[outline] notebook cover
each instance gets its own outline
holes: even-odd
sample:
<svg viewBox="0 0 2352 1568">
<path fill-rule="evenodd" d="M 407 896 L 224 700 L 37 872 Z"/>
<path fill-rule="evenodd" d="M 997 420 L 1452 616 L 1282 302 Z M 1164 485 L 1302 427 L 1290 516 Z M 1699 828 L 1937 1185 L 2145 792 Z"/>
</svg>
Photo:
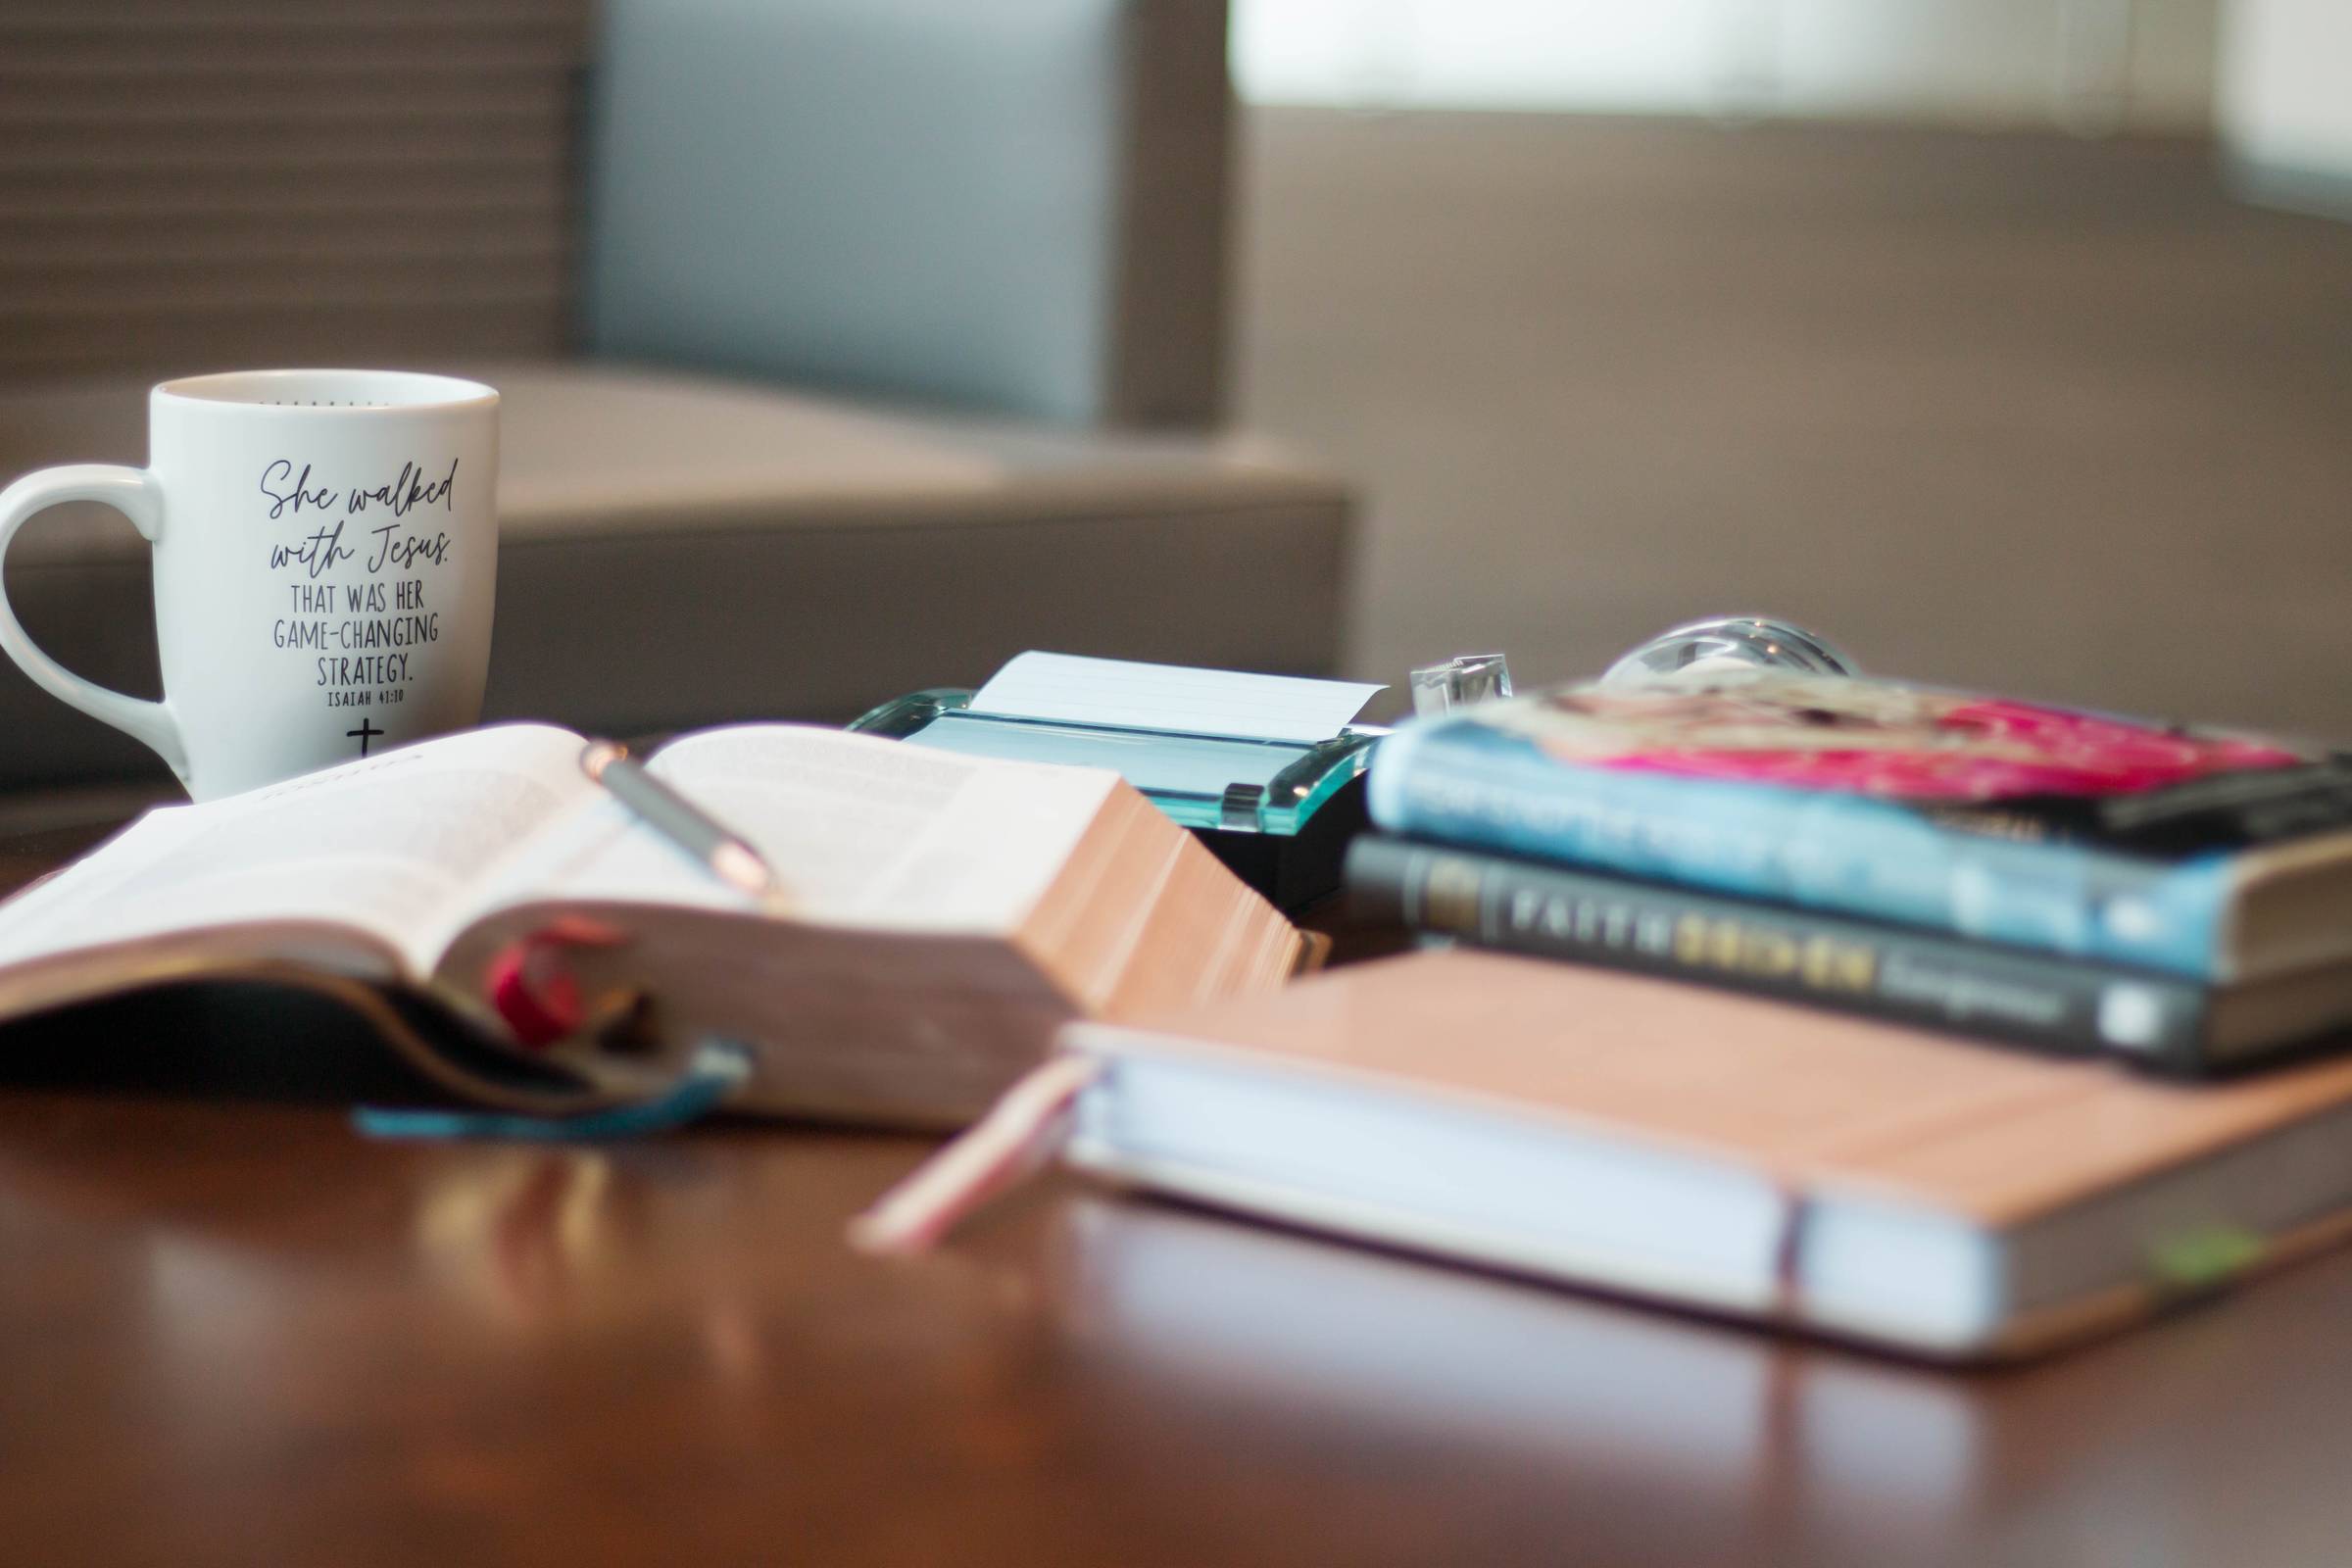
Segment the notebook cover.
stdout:
<svg viewBox="0 0 2352 1568">
<path fill-rule="evenodd" d="M 1797 1191 L 1867 1193 L 2001 1230 L 2352 1102 L 2352 1058 L 2336 1058 L 2222 1085 L 2195 1087 L 2146 1079 L 2104 1061 L 2056 1059 L 1983 1048 L 1926 1031 L 1641 976 L 1472 951 L 1429 953 L 1343 968 L 1282 989 L 1134 1028 L 1078 1028 L 1064 1037 L 1084 1049 L 1223 1057 L 1270 1071 L 1333 1077 L 1753 1168 Z"/>
</svg>

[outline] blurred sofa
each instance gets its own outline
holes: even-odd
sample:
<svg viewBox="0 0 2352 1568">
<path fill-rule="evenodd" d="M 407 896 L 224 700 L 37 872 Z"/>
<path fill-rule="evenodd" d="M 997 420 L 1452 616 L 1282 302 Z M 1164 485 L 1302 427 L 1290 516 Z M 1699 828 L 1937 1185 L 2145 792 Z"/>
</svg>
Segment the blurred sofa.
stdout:
<svg viewBox="0 0 2352 1568">
<path fill-rule="evenodd" d="M 21 134 L 1 163 L 0 478 L 55 462 L 143 462 L 145 386 L 166 375 L 263 364 L 386 364 L 477 373 L 504 393 L 501 575 L 491 711 L 627 733 L 753 715 L 840 719 L 906 688 L 976 680 L 1026 646 L 1317 673 L 1336 662 L 1349 521 L 1347 488 L 1308 462 L 1219 425 L 1231 123 L 1222 4 L 1184 0 L 484 0 L 464 10 L 424 0 L 268 8 L 200 0 L 127 21 L 67 0 L 28 0 L 0 19 L 0 85 Z M 157 692 L 144 546 L 120 517 L 60 507 L 29 524 L 7 561 L 9 596 L 31 634 L 72 668 L 132 692 Z M 42 696 L 10 664 L 0 668 L 0 789 L 157 774 L 138 746 Z"/>
</svg>

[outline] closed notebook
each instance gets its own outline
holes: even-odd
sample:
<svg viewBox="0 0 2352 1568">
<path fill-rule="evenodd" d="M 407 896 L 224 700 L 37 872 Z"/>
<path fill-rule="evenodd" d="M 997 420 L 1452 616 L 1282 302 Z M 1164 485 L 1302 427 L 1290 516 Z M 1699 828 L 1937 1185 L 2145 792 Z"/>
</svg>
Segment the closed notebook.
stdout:
<svg viewBox="0 0 2352 1568">
<path fill-rule="evenodd" d="M 2021 1354 L 2111 1326 L 2337 1234 L 2352 1201 L 2352 1060 L 2329 1061 L 2220 1087 L 2184 1088 L 2088 1062 L 1994 1052 L 1925 1032 L 1651 978 L 1457 951 L 1357 965 L 1267 994 L 1138 1025 L 1078 1024 L 1062 1031 L 1063 1071 L 1074 1090 L 1065 1157 L 1105 1177 L 1320 1231 L 1958 1359 Z"/>
</svg>

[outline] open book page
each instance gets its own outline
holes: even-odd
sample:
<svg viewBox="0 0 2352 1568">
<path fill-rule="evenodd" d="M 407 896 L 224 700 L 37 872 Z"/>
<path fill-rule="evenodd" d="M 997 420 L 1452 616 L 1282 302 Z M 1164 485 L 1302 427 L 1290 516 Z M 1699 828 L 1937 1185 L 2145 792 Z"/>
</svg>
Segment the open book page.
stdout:
<svg viewBox="0 0 2352 1568">
<path fill-rule="evenodd" d="M 1117 781 L 1108 771 L 1032 765 L 950 755 L 868 736 L 802 726 L 757 725 L 707 731 L 675 742 L 654 758 L 650 769 L 755 846 L 784 885 L 786 913 L 826 923 L 938 930 L 1005 930 L 1015 925 L 1050 886 Z M 551 833 L 484 894 L 479 912 L 520 902 L 612 900 L 743 910 L 745 900 L 608 800 Z"/>
<path fill-rule="evenodd" d="M 429 972 L 441 928 L 468 886 L 596 790 L 579 768 L 580 737 L 552 726 L 515 725 L 463 733 L 217 802 L 155 810 L 80 864 L 0 909 L 0 964 L 132 938 L 255 922 L 318 921 L 358 927 L 395 948 L 417 973 Z"/>
</svg>

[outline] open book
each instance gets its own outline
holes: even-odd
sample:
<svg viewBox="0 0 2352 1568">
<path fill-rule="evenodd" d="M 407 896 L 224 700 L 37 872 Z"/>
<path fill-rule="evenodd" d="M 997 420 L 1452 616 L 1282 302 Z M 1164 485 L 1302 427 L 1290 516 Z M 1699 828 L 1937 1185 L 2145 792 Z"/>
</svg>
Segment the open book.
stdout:
<svg viewBox="0 0 2352 1568">
<path fill-rule="evenodd" d="M 580 770 L 582 737 L 555 727 L 514 724 L 440 739 L 220 802 L 156 809 L 82 861 L 0 906 L 0 1019 L 149 984 L 291 968 L 432 993 L 476 1015 L 494 962 L 516 940 L 566 916 L 598 923 L 624 939 L 571 955 L 583 985 L 643 988 L 660 1054 L 680 1058 L 705 1037 L 739 1039 L 754 1048 L 753 1079 L 733 1102 L 746 1108 L 920 1125 L 965 1121 L 1044 1053 L 1056 1025 L 1076 1017 L 1117 1017 L 1278 985 L 1300 960 L 1302 938 L 1115 773 L 951 756 L 831 730 L 768 724 L 699 732 L 662 749 L 649 768 L 753 842 L 785 885 L 781 908 L 758 908 L 637 821 Z"/>
</svg>

